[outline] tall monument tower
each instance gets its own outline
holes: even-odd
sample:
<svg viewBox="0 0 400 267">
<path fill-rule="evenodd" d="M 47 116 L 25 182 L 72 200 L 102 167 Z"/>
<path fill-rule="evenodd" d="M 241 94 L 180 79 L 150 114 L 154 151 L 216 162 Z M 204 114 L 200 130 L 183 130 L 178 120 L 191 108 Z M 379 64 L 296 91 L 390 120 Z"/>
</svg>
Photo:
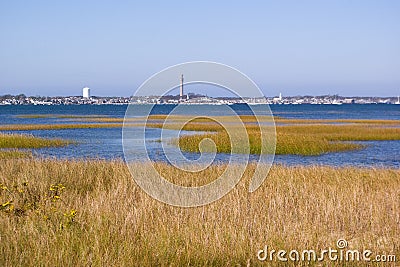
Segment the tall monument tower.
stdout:
<svg viewBox="0 0 400 267">
<path fill-rule="evenodd" d="M 183 98 L 183 92 L 184 94 L 183 89 L 184 77 L 182 73 L 180 81 L 180 97 L 181 101 Z"/>
</svg>

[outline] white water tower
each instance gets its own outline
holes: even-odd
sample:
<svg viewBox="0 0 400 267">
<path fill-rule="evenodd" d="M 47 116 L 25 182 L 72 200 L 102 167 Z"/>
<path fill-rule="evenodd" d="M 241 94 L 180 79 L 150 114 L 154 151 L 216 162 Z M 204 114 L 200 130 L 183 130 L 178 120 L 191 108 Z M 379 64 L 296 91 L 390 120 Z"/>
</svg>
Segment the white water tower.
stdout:
<svg viewBox="0 0 400 267">
<path fill-rule="evenodd" d="M 88 87 L 84 87 L 82 90 L 82 97 L 88 99 L 90 98 L 90 88 Z"/>
</svg>

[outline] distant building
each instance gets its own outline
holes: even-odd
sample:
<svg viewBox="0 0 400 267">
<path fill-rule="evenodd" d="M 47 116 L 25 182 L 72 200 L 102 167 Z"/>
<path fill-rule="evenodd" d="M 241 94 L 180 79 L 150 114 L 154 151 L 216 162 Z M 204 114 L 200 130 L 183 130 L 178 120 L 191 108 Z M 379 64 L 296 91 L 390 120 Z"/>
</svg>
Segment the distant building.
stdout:
<svg viewBox="0 0 400 267">
<path fill-rule="evenodd" d="M 278 103 L 282 101 L 282 95 L 280 92 L 279 97 L 274 97 L 273 100 L 274 103 Z"/>
<path fill-rule="evenodd" d="M 90 88 L 86 87 L 85 86 L 82 90 L 82 97 L 88 99 L 90 98 Z"/>
<path fill-rule="evenodd" d="M 343 101 L 343 103 L 348 104 L 354 104 L 355 102 L 356 101 L 352 98 L 345 98 Z"/>
</svg>

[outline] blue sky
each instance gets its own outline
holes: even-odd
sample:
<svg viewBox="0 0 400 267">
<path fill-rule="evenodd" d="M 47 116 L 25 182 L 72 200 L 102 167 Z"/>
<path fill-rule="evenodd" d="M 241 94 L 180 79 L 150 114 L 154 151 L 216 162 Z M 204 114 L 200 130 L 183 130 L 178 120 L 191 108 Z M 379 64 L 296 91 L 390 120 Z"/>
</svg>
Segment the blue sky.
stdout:
<svg viewBox="0 0 400 267">
<path fill-rule="evenodd" d="M 86 1 L 17 1 L 0 1 L 0 94 L 13 93 L 25 93 L 29 95 L 80 95 L 82 86 L 89 85 L 94 95 L 131 95 L 143 81 L 153 74 L 171 65 L 188 61 L 203 60 L 220 62 L 234 67 L 245 73 L 256 82 L 267 96 L 276 95 L 281 91 L 283 95 L 330 94 L 373 96 L 397 96 L 400 92 L 400 1 L 307 1 Z"/>
</svg>

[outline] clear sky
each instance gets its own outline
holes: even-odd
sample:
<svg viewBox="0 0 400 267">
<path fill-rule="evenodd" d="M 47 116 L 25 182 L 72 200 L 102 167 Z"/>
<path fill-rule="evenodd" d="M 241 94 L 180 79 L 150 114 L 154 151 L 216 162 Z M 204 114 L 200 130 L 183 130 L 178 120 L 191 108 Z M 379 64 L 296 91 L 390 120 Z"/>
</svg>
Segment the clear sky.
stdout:
<svg viewBox="0 0 400 267">
<path fill-rule="evenodd" d="M 396 96 L 400 94 L 400 1 L 360 1 L 350 0 L 300 1 L 90 1 L 0 1 L 0 95 L 8 93 L 24 93 L 28 95 L 80 95 L 82 86 L 88 85 L 94 95 L 131 95 L 141 83 L 153 74 L 168 66 L 188 61 L 200 60 L 215 61 L 230 65 L 245 73 L 256 82 L 267 96 L 277 95 L 281 91 L 283 95 L 330 94 L 373 96 Z"/>
</svg>

